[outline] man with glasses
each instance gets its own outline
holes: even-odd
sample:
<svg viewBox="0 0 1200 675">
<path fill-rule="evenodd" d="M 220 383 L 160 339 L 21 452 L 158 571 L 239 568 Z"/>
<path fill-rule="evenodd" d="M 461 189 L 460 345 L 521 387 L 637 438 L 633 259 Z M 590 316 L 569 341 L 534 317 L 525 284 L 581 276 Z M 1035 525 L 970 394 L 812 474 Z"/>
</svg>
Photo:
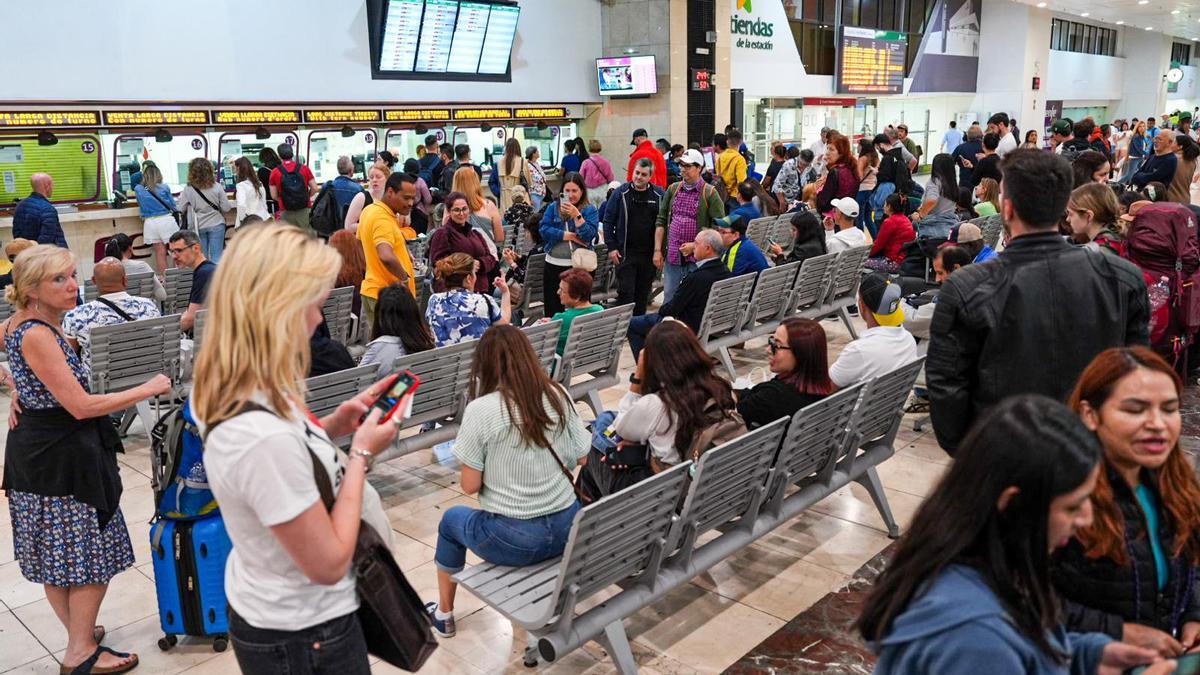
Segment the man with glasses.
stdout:
<svg viewBox="0 0 1200 675">
<path fill-rule="evenodd" d="M 204 307 L 208 286 L 216 269 L 216 264 L 206 258 L 201 251 L 198 235 L 193 230 L 180 230 L 171 235 L 168 242 L 168 250 L 176 266 L 181 268 L 186 267 L 193 270 L 193 282 L 188 306 L 181 318 L 181 330 L 190 333 L 194 326 L 196 313 Z"/>
<path fill-rule="evenodd" d="M 396 282 L 405 283 L 415 298 L 416 292 L 413 263 L 407 248 L 404 233 L 399 224 L 400 219 L 408 220 L 416 199 L 416 178 L 409 174 L 397 172 L 388 177 L 382 198 L 365 207 L 360 217 L 357 235 L 363 247 L 366 266 L 365 278 L 360 287 L 362 306 L 361 328 L 364 333 L 371 336 L 379 293 L 384 288 Z"/>
</svg>

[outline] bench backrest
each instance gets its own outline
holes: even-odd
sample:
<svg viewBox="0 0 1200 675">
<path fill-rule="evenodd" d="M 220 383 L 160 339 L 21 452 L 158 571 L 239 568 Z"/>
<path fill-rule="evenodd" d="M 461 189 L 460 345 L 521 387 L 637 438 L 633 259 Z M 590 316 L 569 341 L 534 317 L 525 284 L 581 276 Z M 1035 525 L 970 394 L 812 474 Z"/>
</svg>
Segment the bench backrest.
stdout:
<svg viewBox="0 0 1200 675">
<path fill-rule="evenodd" d="M 846 448 L 850 430 L 856 423 L 857 405 L 863 385 L 859 384 L 840 391 L 797 411 L 792 418 L 773 469 L 774 483 L 771 489 L 771 498 L 776 497 L 787 485 L 819 473 L 823 479 L 832 474 L 835 461 Z"/>
<path fill-rule="evenodd" d="M 653 579 L 664 553 L 668 535 L 675 521 L 675 510 L 685 486 L 691 463 L 685 462 L 591 504 L 577 513 L 562 557 L 561 570 L 555 589 L 556 610 L 573 611 L 573 607 L 564 607 L 569 597 L 575 603 L 616 583 L 642 573 Z"/>
<path fill-rule="evenodd" d="M 795 312 L 822 304 L 828 294 L 831 274 L 838 256 L 835 252 L 803 260 L 794 282 L 790 312 Z"/>
<path fill-rule="evenodd" d="M 430 237 L 408 240 L 406 240 L 405 245 L 410 257 L 413 261 L 424 260 L 427 255 Z"/>
<path fill-rule="evenodd" d="M 91 391 L 100 394 L 122 391 L 144 383 L 154 375 L 162 373 L 177 382 L 180 376 L 180 314 L 151 318 L 110 326 L 93 327 L 89 332 L 91 357 L 90 370 Z"/>
<path fill-rule="evenodd" d="M 802 263 L 794 262 L 760 271 L 749 301 L 748 323 L 771 320 L 781 319 L 789 308 L 796 275 Z"/>
<path fill-rule="evenodd" d="M 872 380 L 862 396 L 860 420 L 855 432 L 863 442 L 872 441 L 894 433 L 906 402 L 918 375 L 923 367 L 924 357 L 899 367 Z"/>
<path fill-rule="evenodd" d="M 577 317 L 572 321 L 562 356 L 562 364 L 556 377 L 559 382 L 569 386 L 573 377 L 584 375 L 599 376 L 615 370 L 618 366 L 628 327 L 633 314 L 633 305 L 629 304 Z"/>
<path fill-rule="evenodd" d="M 717 281 L 712 286 L 700 325 L 699 336 L 702 343 L 715 339 L 731 331 L 740 328 L 743 323 L 742 319 L 756 278 L 756 275 L 747 274 Z"/>
<path fill-rule="evenodd" d="M 551 321 L 544 323 L 539 323 L 522 329 L 532 346 L 543 368 L 547 373 L 553 376 L 557 359 L 556 349 L 562 325 L 562 321 Z"/>
<path fill-rule="evenodd" d="M 193 328 L 193 355 L 198 356 L 199 351 L 206 328 L 208 309 L 202 309 L 197 311 L 194 317 Z"/>
<path fill-rule="evenodd" d="M 846 301 L 846 305 L 854 303 L 861 277 L 862 268 L 870 250 L 870 246 L 860 246 L 843 251 L 839 254 L 833 270 L 829 294 L 825 302 L 829 303 Z"/>
<path fill-rule="evenodd" d="M 352 324 L 352 309 L 354 296 L 356 292 L 353 286 L 333 288 L 321 309 L 332 338 L 343 344 L 348 343 Z"/>
<path fill-rule="evenodd" d="M 765 251 L 767 238 L 772 234 L 774 222 L 779 218 L 776 216 L 765 216 L 750 220 L 747 226 L 745 237 Z"/>
<path fill-rule="evenodd" d="M 469 373 L 477 341 L 471 340 L 466 342 L 400 357 L 394 363 L 393 370 L 410 370 L 420 378 L 421 383 L 414 397 L 411 416 L 401 425 L 405 428 L 420 425 L 429 421 L 441 421 L 458 416 L 464 406 L 469 385 Z"/>
<path fill-rule="evenodd" d="M 165 273 L 164 285 L 167 297 L 163 304 L 163 314 L 183 313 L 187 308 L 192 290 L 193 272 L 190 268 L 168 268 Z"/>
<path fill-rule="evenodd" d="M 310 412 L 318 418 L 333 412 L 341 403 L 352 398 L 376 381 L 377 364 L 370 364 L 306 379 L 306 404 Z"/>
<path fill-rule="evenodd" d="M 126 275 L 127 283 L 126 292 L 130 295 L 155 300 L 154 293 L 154 272 L 144 272 Z M 92 280 L 88 279 L 84 284 L 84 302 L 93 302 L 99 295 L 99 289 Z"/>
<path fill-rule="evenodd" d="M 13 306 L 6 300 L 0 299 L 0 321 L 6 321 L 12 316 L 15 310 Z"/>
<path fill-rule="evenodd" d="M 536 305 L 540 305 L 543 301 L 543 278 L 545 253 L 529 256 L 526 263 L 522 302 L 519 309 L 527 311 Z"/>
<path fill-rule="evenodd" d="M 597 244 L 594 248 L 597 258 L 597 268 L 592 272 L 593 280 L 592 295 L 596 297 L 607 293 L 611 285 L 611 281 L 613 272 L 611 261 L 608 256 L 608 247 L 604 244 Z"/>
<path fill-rule="evenodd" d="M 979 227 L 982 233 L 982 238 L 985 244 L 993 249 L 997 246 L 1002 233 L 1003 223 L 1002 217 L 999 213 L 995 215 L 987 216 L 974 219 L 970 221 Z"/>
<path fill-rule="evenodd" d="M 781 214 L 777 220 L 772 225 L 770 234 L 768 238 L 779 244 L 786 251 L 790 250 L 794 239 L 792 232 L 791 221 L 792 214 Z"/>
</svg>

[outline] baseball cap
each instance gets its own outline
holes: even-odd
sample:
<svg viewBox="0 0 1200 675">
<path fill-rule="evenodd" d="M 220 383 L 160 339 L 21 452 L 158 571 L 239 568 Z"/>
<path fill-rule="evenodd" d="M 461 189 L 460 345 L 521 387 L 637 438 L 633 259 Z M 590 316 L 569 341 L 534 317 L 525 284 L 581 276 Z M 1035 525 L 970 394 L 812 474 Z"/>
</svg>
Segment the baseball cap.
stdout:
<svg viewBox="0 0 1200 675">
<path fill-rule="evenodd" d="M 1062 118 L 1054 121 L 1051 125 L 1050 129 L 1052 133 L 1056 133 L 1062 135 L 1066 135 L 1071 133 L 1073 128 L 1073 123 L 1070 119 Z"/>
<path fill-rule="evenodd" d="M 1178 118 L 1181 122 L 1184 121 L 1190 121 L 1192 118 L 1192 113 L 1185 111 L 1179 114 Z"/>
<path fill-rule="evenodd" d="M 681 165 L 688 164 L 686 165 L 703 166 L 704 164 L 704 159 L 700 152 L 694 149 L 688 149 L 676 162 Z"/>
<path fill-rule="evenodd" d="M 903 292 L 901 287 L 894 277 L 881 272 L 873 272 L 863 277 L 859 287 L 859 295 L 863 304 L 872 314 L 877 322 L 882 326 L 901 326 L 904 320 L 904 315 L 901 303 Z"/>
<path fill-rule="evenodd" d="M 621 187 L 622 183 L 619 181 L 614 180 L 609 183 L 608 186 L 609 189 L 617 189 Z"/>
<path fill-rule="evenodd" d="M 858 202 L 853 198 L 847 197 L 831 200 L 831 205 L 839 211 L 848 217 L 855 218 L 859 215 L 859 207 Z"/>
<path fill-rule="evenodd" d="M 959 244 L 968 243 L 982 240 L 982 233 L 980 228 L 976 225 L 969 222 L 964 222 L 956 228 L 956 235 L 953 240 Z"/>
<path fill-rule="evenodd" d="M 632 136 L 631 145 L 637 145 L 637 137 L 648 137 L 649 135 L 647 130 L 643 128 L 638 128 L 633 131 Z"/>
<path fill-rule="evenodd" d="M 730 214 L 713 221 L 716 228 L 733 230 L 741 232 L 745 229 L 738 224 L 742 221 L 742 216 L 739 214 Z"/>
</svg>

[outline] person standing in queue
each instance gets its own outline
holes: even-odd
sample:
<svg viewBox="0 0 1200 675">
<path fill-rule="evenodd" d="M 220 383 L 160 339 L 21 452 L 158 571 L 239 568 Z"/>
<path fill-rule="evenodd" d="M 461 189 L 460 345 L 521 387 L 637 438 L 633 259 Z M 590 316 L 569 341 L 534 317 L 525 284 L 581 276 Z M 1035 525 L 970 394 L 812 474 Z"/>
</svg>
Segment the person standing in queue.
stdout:
<svg viewBox="0 0 1200 675">
<path fill-rule="evenodd" d="M 280 166 L 281 162 L 278 155 L 275 150 L 269 147 L 265 147 L 260 150 L 258 155 L 259 165 L 257 172 L 260 183 L 266 191 L 268 202 L 268 210 L 272 213 L 278 214 L 281 209 L 270 188 L 270 181 L 273 170 Z"/>
<path fill-rule="evenodd" d="M 616 189 L 607 202 L 603 217 L 604 239 L 609 248 L 609 257 L 616 270 L 617 290 L 617 305 L 634 303 L 634 315 L 645 314 L 656 273 L 653 257 L 656 222 L 665 191 L 652 183 L 654 164 L 649 158 L 639 158 L 634 168 L 633 180 Z"/>
<path fill-rule="evenodd" d="M 294 158 L 294 151 L 290 143 L 279 144 L 277 151 L 281 163 L 271 171 L 269 182 L 271 196 L 278 204 L 280 219 L 291 223 L 311 234 L 315 234 L 310 224 L 311 198 L 319 190 L 311 169 Z"/>
<path fill-rule="evenodd" d="M 534 211 L 540 211 L 547 193 L 546 177 L 540 162 L 541 157 L 539 148 L 535 145 L 530 145 L 524 150 L 530 177 L 529 194 Z"/>
<path fill-rule="evenodd" d="M 56 245 L 63 248 L 68 246 L 59 220 L 58 213 L 49 200 L 53 193 L 54 181 L 48 173 L 34 173 L 30 178 L 32 190 L 30 195 L 19 202 L 13 212 L 13 237 L 27 239 L 39 243 Z"/>
<path fill-rule="evenodd" d="M 164 183 L 161 172 L 154 162 L 146 162 L 142 169 L 142 181 L 134 188 L 143 222 L 143 240 L 151 245 L 154 255 L 156 270 L 159 276 L 163 276 L 168 265 L 167 242 L 170 236 L 181 228 L 171 212 L 179 210 L 171 193 L 170 186 Z"/>
<path fill-rule="evenodd" d="M 381 412 L 371 406 L 395 378 L 378 381 L 318 421 L 304 406 L 304 381 L 310 361 L 309 348 L 296 337 L 310 335 L 323 320 L 321 308 L 331 290 L 341 262 L 335 250 L 285 224 L 265 224 L 238 234 L 213 283 L 205 347 L 198 356 L 192 405 L 205 441 L 205 467 L 234 548 L 227 562 L 225 590 L 229 606 L 229 639 L 243 673 L 288 673 L 290 664 L 305 663 L 305 672 L 344 675 L 370 672 L 366 644 L 355 613 L 359 605 L 351 563 L 360 527 L 371 527 L 388 544 L 392 533 L 377 493 L 364 479 L 378 453 L 396 439 L 396 424 L 379 422 Z M 337 497 L 328 511 L 316 484 L 319 470 Z M 343 455 L 330 439 L 353 434 L 351 450 Z"/>
<path fill-rule="evenodd" d="M 565 175 L 560 200 L 551 208 L 547 208 L 541 222 L 540 233 L 547 248 L 543 274 L 545 316 L 552 316 L 565 310 L 557 294 L 561 273 L 572 267 L 572 252 L 578 248 L 590 248 L 597 235 L 599 221 L 597 208 L 589 203 L 583 178 L 580 174 L 573 172 Z"/>
<path fill-rule="evenodd" d="M 215 262 L 219 262 L 224 246 L 226 225 L 224 214 L 236 207 L 229 201 L 223 186 L 217 182 L 212 162 L 205 158 L 199 157 L 189 161 L 187 183 L 179 197 L 179 211 L 189 215 L 190 226 L 199 233 L 201 248 L 205 257 Z"/>
<path fill-rule="evenodd" d="M 640 128 L 633 131 L 631 144 L 636 149 L 631 153 L 627 171 L 627 182 L 632 182 L 635 168 L 638 160 L 644 158 L 648 159 L 652 162 L 654 170 L 651 175 L 653 183 L 661 188 L 667 188 L 667 170 L 666 161 L 662 154 L 655 147 L 646 129 Z"/>
<path fill-rule="evenodd" d="M 94 395 L 89 392 L 87 371 L 59 328 L 64 314 L 76 306 L 75 258 L 68 250 L 50 245 L 38 245 L 19 253 L 13 267 L 13 282 L 4 292 L 16 313 L 0 327 L 13 377 L 15 422 L 10 424 L 0 488 L 6 491 L 11 519 L 14 556 L 25 580 L 43 585 L 49 603 L 67 631 L 66 650 L 61 657 L 62 671 L 121 673 L 136 667 L 139 657 L 98 645 L 105 631 L 94 623 L 111 578 L 134 565 L 134 555 L 120 505 L 122 487 L 115 453 L 122 451 L 120 438 L 107 416 L 148 398 L 170 392 L 171 380 L 161 373 L 142 385 L 117 393 Z"/>
<path fill-rule="evenodd" d="M 235 228 L 241 225 L 248 216 L 257 216 L 264 221 L 269 220 L 265 186 L 260 183 L 257 175 L 249 160 L 244 157 L 240 157 L 234 161 L 234 166 L 237 182 L 235 186 L 235 195 L 237 210 L 235 220 Z"/>
<path fill-rule="evenodd" d="M 414 268 L 398 218 L 409 215 L 416 198 L 415 177 L 402 173 L 394 173 L 388 177 L 382 199 L 375 201 L 363 209 L 358 225 L 357 236 L 362 245 L 366 266 L 366 274 L 361 287 L 364 326 L 373 326 L 379 290 L 399 281 L 405 283 L 416 298 L 416 286 L 414 276 Z"/>
</svg>

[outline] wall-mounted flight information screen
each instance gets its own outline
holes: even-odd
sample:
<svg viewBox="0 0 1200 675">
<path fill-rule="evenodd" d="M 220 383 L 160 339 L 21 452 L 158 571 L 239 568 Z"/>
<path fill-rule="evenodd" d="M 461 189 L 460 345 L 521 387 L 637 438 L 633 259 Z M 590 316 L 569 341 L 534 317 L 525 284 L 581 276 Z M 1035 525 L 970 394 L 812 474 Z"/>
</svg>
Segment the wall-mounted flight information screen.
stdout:
<svg viewBox="0 0 1200 675">
<path fill-rule="evenodd" d="M 374 0 L 380 4 L 367 14 L 372 24 L 372 71 L 375 78 L 511 81 L 510 59 L 520 11 L 516 4 L 483 0 Z"/>
<path fill-rule="evenodd" d="M 838 59 L 836 92 L 844 94 L 902 94 L 907 43 L 905 34 L 852 27 L 843 27 Z"/>
</svg>

